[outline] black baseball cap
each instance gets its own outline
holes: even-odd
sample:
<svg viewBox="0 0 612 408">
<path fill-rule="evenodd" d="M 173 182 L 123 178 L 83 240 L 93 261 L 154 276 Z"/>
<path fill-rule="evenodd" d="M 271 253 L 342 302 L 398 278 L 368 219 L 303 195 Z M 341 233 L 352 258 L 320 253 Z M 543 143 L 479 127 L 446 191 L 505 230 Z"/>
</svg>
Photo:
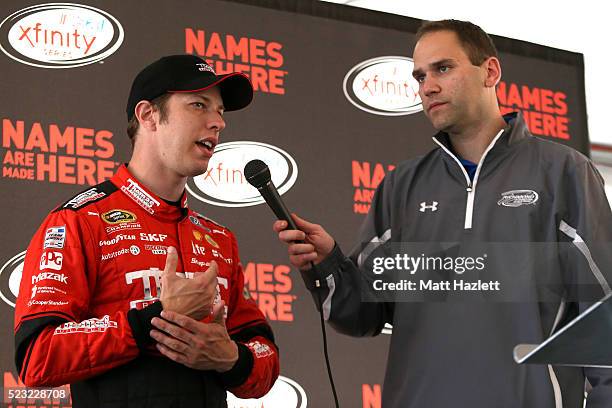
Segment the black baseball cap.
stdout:
<svg viewBox="0 0 612 408">
<path fill-rule="evenodd" d="M 163 57 L 144 68 L 136 77 L 133 82 L 126 107 L 128 122 L 133 116 L 136 105 L 143 100 L 150 101 L 166 93 L 185 92 L 196 92 L 219 86 L 224 106 L 226 111 L 232 111 L 241 109 L 249 105 L 253 97 L 253 88 L 247 76 L 237 72 L 221 75 L 217 75 L 212 67 L 204 60 L 198 56 L 184 54 L 167 56 Z"/>
</svg>

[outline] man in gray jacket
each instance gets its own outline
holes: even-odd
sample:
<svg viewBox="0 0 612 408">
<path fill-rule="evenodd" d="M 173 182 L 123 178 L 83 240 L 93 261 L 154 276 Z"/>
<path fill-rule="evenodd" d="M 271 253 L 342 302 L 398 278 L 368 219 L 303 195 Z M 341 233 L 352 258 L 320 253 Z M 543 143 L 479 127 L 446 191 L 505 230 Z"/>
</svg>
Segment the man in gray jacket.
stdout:
<svg viewBox="0 0 612 408">
<path fill-rule="evenodd" d="M 604 369 L 534 365 L 518 366 L 511 356 L 516 343 L 539 343 L 594 302 L 611 292 L 612 215 L 604 191 L 603 181 L 590 160 L 571 148 L 532 136 L 519 112 L 502 117 L 494 90 L 502 75 L 496 49 L 487 34 L 472 23 L 447 20 L 425 23 L 418 32 L 414 55 L 414 74 L 425 113 L 438 132 L 433 138 L 438 147 L 425 155 L 402 163 L 380 183 L 359 237 L 359 244 L 347 258 L 324 228 L 294 216 L 298 230 L 286 230 L 287 223 L 279 220 L 272 227 L 287 244 L 290 262 L 301 270 L 305 282 L 329 323 L 340 332 L 354 336 L 377 336 L 387 323 L 394 325 L 383 392 L 384 408 L 443 408 L 451 406 L 477 408 L 580 408 L 584 403 L 585 377 L 588 382 L 587 408 L 612 407 L 612 372 Z"/>
</svg>

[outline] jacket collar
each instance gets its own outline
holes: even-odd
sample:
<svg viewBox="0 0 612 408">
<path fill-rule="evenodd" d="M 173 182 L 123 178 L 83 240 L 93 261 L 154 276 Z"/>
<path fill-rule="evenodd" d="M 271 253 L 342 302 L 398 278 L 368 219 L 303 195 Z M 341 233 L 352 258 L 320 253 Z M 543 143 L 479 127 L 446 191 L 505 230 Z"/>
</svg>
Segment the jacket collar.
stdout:
<svg viewBox="0 0 612 408">
<path fill-rule="evenodd" d="M 181 206 L 179 207 L 168 203 L 152 192 L 133 176 L 125 164 L 122 164 L 111 180 L 121 191 L 125 195 L 146 211 L 153 216 L 158 216 L 164 218 L 171 218 L 175 219 L 180 217 L 187 213 L 187 195 L 184 190 L 180 200 Z"/>
<path fill-rule="evenodd" d="M 532 136 L 528 129 L 521 112 L 512 112 L 503 116 L 507 124 L 503 131 L 502 135 L 498 138 L 486 157 L 486 161 L 497 158 L 516 145 L 526 139 Z M 449 135 L 444 132 L 438 132 L 433 138 L 434 140 L 443 145 L 451 152 L 453 151 Z M 445 154 L 444 156 L 449 156 Z"/>
</svg>

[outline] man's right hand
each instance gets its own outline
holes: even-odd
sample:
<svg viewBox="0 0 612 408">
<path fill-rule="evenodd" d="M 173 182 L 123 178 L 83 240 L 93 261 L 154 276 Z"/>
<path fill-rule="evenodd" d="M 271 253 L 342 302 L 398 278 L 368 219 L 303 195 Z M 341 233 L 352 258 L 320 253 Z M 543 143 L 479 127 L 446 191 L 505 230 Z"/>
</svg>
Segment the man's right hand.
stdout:
<svg viewBox="0 0 612 408">
<path fill-rule="evenodd" d="M 288 223 L 283 220 L 276 221 L 273 225 L 273 230 L 278 233 L 279 240 L 288 244 L 288 251 L 290 263 L 294 266 L 302 270 L 310 269 L 310 261 L 314 262 L 315 265 L 321 262 L 333 249 L 335 245 L 335 241 L 332 236 L 325 231 L 320 225 L 314 224 L 302 219 L 295 214 L 291 215 L 299 230 L 286 230 Z"/>
<path fill-rule="evenodd" d="M 178 255 L 175 247 L 168 247 L 165 267 L 162 275 L 160 300 L 164 309 L 186 315 L 196 320 L 200 320 L 210 314 L 213 306 L 213 302 L 216 296 L 218 267 L 216 262 L 212 261 L 208 269 L 204 272 L 194 273 L 193 279 L 177 276 L 176 270 L 178 262 Z"/>
</svg>

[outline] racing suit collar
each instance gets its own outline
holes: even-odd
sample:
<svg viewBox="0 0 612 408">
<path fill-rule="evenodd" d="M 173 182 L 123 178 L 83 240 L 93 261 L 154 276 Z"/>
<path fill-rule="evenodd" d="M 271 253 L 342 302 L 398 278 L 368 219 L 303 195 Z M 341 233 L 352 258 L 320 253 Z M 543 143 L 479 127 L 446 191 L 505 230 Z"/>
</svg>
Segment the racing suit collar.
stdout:
<svg viewBox="0 0 612 408">
<path fill-rule="evenodd" d="M 111 180 L 124 194 L 150 214 L 154 216 L 158 216 L 162 218 L 175 219 L 181 218 L 187 211 L 187 196 L 184 190 L 180 200 L 181 205 L 180 208 L 167 202 L 152 192 L 133 176 L 125 164 L 122 164 Z"/>
</svg>

